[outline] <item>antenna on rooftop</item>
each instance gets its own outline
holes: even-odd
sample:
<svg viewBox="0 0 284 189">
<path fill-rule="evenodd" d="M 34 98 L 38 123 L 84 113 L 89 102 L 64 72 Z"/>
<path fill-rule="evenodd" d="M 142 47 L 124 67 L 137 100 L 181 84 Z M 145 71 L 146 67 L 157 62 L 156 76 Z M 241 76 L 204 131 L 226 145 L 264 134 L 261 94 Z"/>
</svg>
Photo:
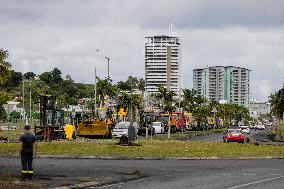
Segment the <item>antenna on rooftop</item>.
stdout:
<svg viewBox="0 0 284 189">
<path fill-rule="evenodd" d="M 173 36 L 173 25 L 174 24 L 170 23 L 169 28 L 169 36 Z"/>
</svg>

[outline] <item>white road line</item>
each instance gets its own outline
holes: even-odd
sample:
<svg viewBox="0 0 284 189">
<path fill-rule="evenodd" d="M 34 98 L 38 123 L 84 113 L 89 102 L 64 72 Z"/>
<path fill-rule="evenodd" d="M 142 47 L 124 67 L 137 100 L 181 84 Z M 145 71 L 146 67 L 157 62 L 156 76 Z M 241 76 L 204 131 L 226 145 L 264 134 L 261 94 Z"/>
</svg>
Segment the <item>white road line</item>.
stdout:
<svg viewBox="0 0 284 189">
<path fill-rule="evenodd" d="M 228 188 L 229 189 L 235 189 L 240 188 L 251 185 L 256 184 L 263 182 L 265 182 L 278 179 L 283 178 L 284 178 L 284 176 L 279 176 L 281 177 L 277 177 L 261 180 L 245 184 L 232 187 Z"/>
<path fill-rule="evenodd" d="M 270 176 L 280 176 L 282 174 L 267 174 Z"/>
<path fill-rule="evenodd" d="M 243 174 L 243 176 L 255 176 L 257 174 Z"/>
<path fill-rule="evenodd" d="M 94 187 L 89 187 L 89 189 L 95 189 L 95 188 L 97 189 L 102 188 L 106 188 L 116 186 L 118 186 L 120 189 L 121 185 L 123 185 L 127 184 L 127 183 L 144 181 L 146 177 L 144 178 L 140 178 L 128 181 L 124 181 L 117 183 L 111 184 L 107 184 L 102 186 Z"/>
</svg>

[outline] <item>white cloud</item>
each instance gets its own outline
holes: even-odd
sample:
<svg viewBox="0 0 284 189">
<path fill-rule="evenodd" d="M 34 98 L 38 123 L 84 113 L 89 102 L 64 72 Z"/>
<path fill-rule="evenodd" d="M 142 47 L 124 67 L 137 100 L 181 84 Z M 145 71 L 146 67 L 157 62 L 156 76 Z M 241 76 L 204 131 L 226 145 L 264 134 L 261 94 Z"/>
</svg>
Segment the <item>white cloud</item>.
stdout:
<svg viewBox="0 0 284 189">
<path fill-rule="evenodd" d="M 129 75 L 144 76 L 144 36 L 163 33 L 167 34 L 167 26 L 172 21 L 176 26 L 182 41 L 184 83 L 186 87 L 192 87 L 192 69 L 209 65 L 232 65 L 245 67 L 251 69 L 252 90 L 253 96 L 266 101 L 267 93 L 278 89 L 282 84 L 282 78 L 284 74 L 284 34 L 284 1 L 265 1 L 261 3 L 257 0 L 243 1 L 233 1 L 218 0 L 218 3 L 206 0 L 180 1 L 115 1 L 111 2 L 101 1 L 69 1 L 11 1 L 5 2 L 6 6 L 0 7 L 0 32 L 1 38 L 0 47 L 7 49 L 10 53 L 10 60 L 15 70 L 24 72 L 31 71 L 38 73 L 49 71 L 55 67 L 61 69 L 65 75 L 70 74 L 77 82 L 94 82 L 94 69 L 95 65 L 99 76 L 105 77 L 107 73 L 106 58 L 97 54 L 96 49 L 103 51 L 105 55 L 110 57 L 111 75 L 115 82 L 124 79 Z"/>
<path fill-rule="evenodd" d="M 271 90 L 269 81 L 267 80 L 261 80 L 259 83 L 259 89 L 262 95 L 267 97 L 271 94 Z"/>
</svg>

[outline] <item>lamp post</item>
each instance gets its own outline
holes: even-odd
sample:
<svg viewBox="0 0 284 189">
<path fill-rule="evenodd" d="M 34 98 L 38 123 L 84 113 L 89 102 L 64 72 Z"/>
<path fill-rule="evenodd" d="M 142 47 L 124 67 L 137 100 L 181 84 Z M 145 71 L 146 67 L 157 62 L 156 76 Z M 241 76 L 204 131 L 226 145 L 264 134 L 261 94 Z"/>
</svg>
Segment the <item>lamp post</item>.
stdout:
<svg viewBox="0 0 284 189">
<path fill-rule="evenodd" d="M 110 78 L 110 58 L 106 56 L 103 58 L 107 59 L 107 77 Z M 103 55 L 105 54 L 99 51 L 101 50 L 98 49 L 96 50 L 98 54 L 99 52 L 102 56 Z"/>
<path fill-rule="evenodd" d="M 96 93 L 96 82 L 97 84 L 96 80 L 96 76 L 97 78 L 96 73 L 96 66 L 95 69 L 95 87 L 94 91 L 95 95 L 94 106 L 94 119 L 96 115 L 96 113 L 97 99 L 96 98 L 97 94 Z"/>
<path fill-rule="evenodd" d="M 23 115 L 23 120 L 25 120 L 25 106 L 23 105 L 25 105 L 24 101 L 25 97 L 25 88 L 24 90 L 25 83 L 24 85 L 25 80 L 23 78 L 23 84 L 22 88 L 23 98 L 22 102 L 23 106 L 23 112 L 22 117 Z"/>
<path fill-rule="evenodd" d="M 215 106 L 211 112 L 214 113 L 214 129 L 216 129 L 216 113 L 218 112 Z"/>
<path fill-rule="evenodd" d="M 110 59 L 109 57 L 105 57 L 107 60 L 107 74 L 109 79 L 110 77 L 109 72 L 110 72 L 109 68 L 110 69 L 109 67 Z"/>
<path fill-rule="evenodd" d="M 31 126 L 32 114 L 32 103 L 31 90 L 31 84 L 29 84 L 30 89 L 29 93 L 29 97 L 30 105 L 29 104 L 30 112 L 30 117 L 29 115 L 30 122 L 29 120 Z"/>
</svg>

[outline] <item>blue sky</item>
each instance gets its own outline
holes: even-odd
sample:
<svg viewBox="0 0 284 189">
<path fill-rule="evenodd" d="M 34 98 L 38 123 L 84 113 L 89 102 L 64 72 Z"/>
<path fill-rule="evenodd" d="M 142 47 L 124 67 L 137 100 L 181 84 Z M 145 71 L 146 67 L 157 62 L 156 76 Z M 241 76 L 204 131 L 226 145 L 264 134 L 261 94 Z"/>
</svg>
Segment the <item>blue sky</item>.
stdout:
<svg viewBox="0 0 284 189">
<path fill-rule="evenodd" d="M 111 76 L 115 82 L 126 79 L 128 75 L 144 77 L 144 47 L 145 41 L 144 36 L 160 34 L 167 34 L 169 24 L 173 23 L 181 39 L 182 49 L 183 77 L 184 87 L 192 87 L 192 69 L 197 68 L 202 68 L 206 66 L 223 65 L 229 65 L 245 67 L 252 70 L 251 75 L 251 91 L 254 98 L 264 101 L 270 93 L 281 87 L 284 79 L 284 1 L 280 0 L 173 0 L 154 0 L 150 1 L 136 0 L 91 0 L 70 0 L 52 1 L 34 0 L 18 1 L 12 0 L 8 1 L 0 0 L 0 47 L 6 49 L 10 52 L 9 60 L 15 70 L 24 72 L 31 71 L 38 73 L 49 71 L 55 67 L 61 69 L 64 75 L 69 74 L 76 82 L 94 83 L 94 69 L 96 65 L 99 77 L 105 77 L 107 73 L 106 60 L 104 56 L 110 57 L 111 71 Z M 101 54 L 97 53 L 96 49 L 100 49 Z"/>
</svg>

